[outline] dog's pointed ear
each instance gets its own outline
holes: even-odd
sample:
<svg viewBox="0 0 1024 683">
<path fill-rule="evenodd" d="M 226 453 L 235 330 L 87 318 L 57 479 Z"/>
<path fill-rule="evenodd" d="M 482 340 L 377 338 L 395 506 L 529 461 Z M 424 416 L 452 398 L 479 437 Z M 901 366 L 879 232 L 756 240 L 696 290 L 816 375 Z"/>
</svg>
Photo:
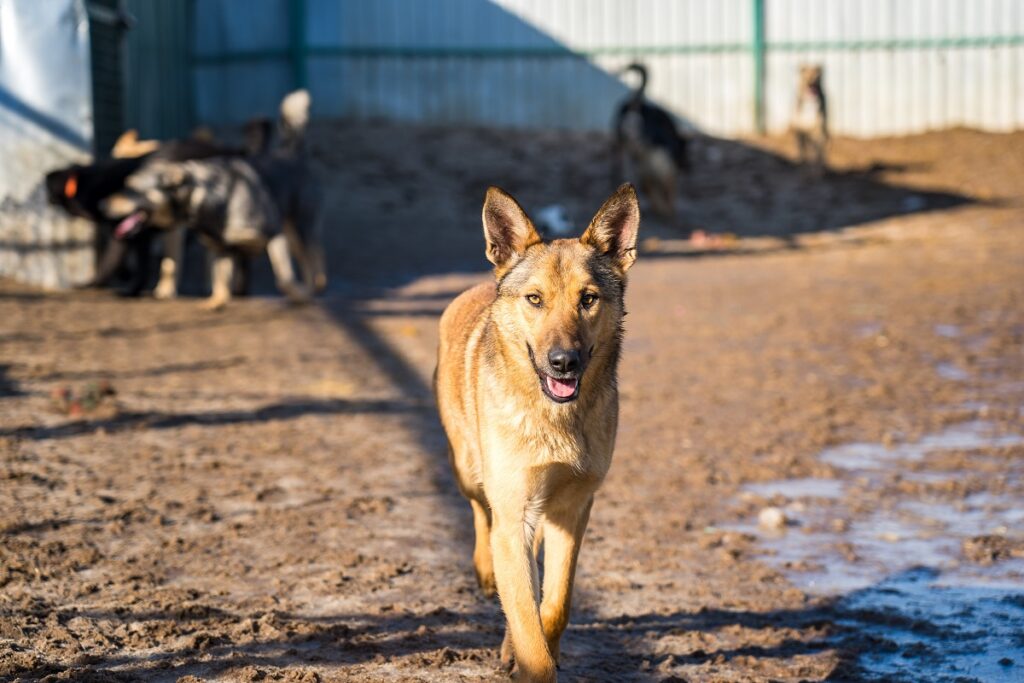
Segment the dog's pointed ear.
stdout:
<svg viewBox="0 0 1024 683">
<path fill-rule="evenodd" d="M 500 277 L 511 264 L 514 257 L 523 254 L 529 246 L 543 242 L 530 219 L 513 197 L 498 187 L 492 186 L 487 191 L 482 212 L 482 219 L 487 248 L 486 253 L 487 258 L 495 267 L 496 275 Z"/>
<path fill-rule="evenodd" d="M 580 239 L 582 243 L 609 257 L 612 261 L 624 274 L 636 260 L 636 243 L 640 219 L 640 212 L 636 193 L 632 185 L 627 183 L 620 186 L 614 194 L 605 201 Z"/>
</svg>

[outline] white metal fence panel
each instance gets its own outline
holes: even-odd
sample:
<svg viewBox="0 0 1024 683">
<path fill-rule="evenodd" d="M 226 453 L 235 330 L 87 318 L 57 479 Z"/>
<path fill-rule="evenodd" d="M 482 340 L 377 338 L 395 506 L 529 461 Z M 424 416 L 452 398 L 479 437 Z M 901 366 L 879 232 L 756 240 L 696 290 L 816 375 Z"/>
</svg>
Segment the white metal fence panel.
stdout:
<svg viewBox="0 0 1024 683">
<path fill-rule="evenodd" d="M 829 99 L 831 126 L 836 133 L 860 136 L 897 135 L 960 125 L 1002 132 L 1024 127 L 1024 3 L 1015 0 L 768 0 L 766 18 L 767 48 L 767 120 L 769 131 L 784 131 L 791 116 L 798 64 L 815 63 L 824 65 L 824 86 Z"/>
<path fill-rule="evenodd" d="M 312 87 L 317 115 L 438 123 L 602 129 L 608 126 L 615 104 L 627 91 L 617 72 L 632 60 L 644 61 L 651 72 L 651 97 L 697 128 L 723 136 L 754 133 L 763 110 L 765 128 L 778 133 L 789 125 L 799 63 L 823 63 L 833 132 L 854 135 L 900 134 L 959 125 L 1002 131 L 1024 127 L 1024 3 L 1020 0 L 295 0 L 206 0 L 196 3 L 196 113 L 202 121 L 227 122 L 272 112 L 284 91 L 301 83 Z"/>
</svg>

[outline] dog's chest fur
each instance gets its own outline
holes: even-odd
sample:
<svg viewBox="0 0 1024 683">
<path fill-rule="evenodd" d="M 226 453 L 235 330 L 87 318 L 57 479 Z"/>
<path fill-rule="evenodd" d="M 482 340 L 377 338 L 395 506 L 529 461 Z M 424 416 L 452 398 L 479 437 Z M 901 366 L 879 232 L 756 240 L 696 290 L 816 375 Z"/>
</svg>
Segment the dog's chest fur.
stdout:
<svg viewBox="0 0 1024 683">
<path fill-rule="evenodd" d="M 805 88 L 798 97 L 794 112 L 793 123 L 793 129 L 805 132 L 813 132 L 821 128 L 824 122 L 824 110 L 823 95 L 813 89 Z"/>
<path fill-rule="evenodd" d="M 606 366 L 591 366 L 585 376 L 586 385 L 580 399 L 570 404 L 554 404 L 542 395 L 537 378 L 533 371 L 510 367 L 508 362 L 495 353 L 496 340 L 489 338 L 485 330 L 478 337 L 477 348 L 473 349 L 480 371 L 476 378 L 476 394 L 481 447 L 493 453 L 515 459 L 515 464 L 521 467 L 540 468 L 550 465 L 564 465 L 579 476 L 602 480 L 610 466 L 617 421 L 617 393 L 614 387 L 614 369 Z"/>
</svg>

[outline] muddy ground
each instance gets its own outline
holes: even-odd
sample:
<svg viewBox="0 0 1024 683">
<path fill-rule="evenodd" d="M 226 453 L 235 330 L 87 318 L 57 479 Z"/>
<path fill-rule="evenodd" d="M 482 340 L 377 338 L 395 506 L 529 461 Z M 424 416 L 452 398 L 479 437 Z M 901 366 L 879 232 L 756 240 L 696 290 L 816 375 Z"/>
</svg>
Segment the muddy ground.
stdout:
<svg viewBox="0 0 1024 683">
<path fill-rule="evenodd" d="M 573 620 L 564 640 L 560 681 L 1020 680 L 1024 675 L 1023 401 L 1024 397 L 1024 138 L 955 131 L 897 140 L 835 142 L 831 176 L 810 181 L 786 162 L 790 141 L 699 141 L 678 224 L 650 220 L 630 285 L 619 441 L 613 469 L 597 501 L 581 559 Z M 0 293 L 0 680 L 155 681 L 499 681 L 500 609 L 475 591 L 469 508 L 454 490 L 429 389 L 439 312 L 456 293 L 485 276 L 478 207 L 487 182 L 503 184 L 530 209 L 560 201 L 582 223 L 608 190 L 605 138 L 595 135 L 323 125 L 313 140 L 330 185 L 332 291 L 314 306 L 293 309 L 266 295 L 238 301 L 218 315 L 198 311 L 197 301 L 120 300 L 106 292 L 47 294 L 3 282 Z M 780 529 L 757 526 L 766 507 L 786 522 Z M 693 229 L 712 233 L 712 240 L 686 240 Z"/>
</svg>

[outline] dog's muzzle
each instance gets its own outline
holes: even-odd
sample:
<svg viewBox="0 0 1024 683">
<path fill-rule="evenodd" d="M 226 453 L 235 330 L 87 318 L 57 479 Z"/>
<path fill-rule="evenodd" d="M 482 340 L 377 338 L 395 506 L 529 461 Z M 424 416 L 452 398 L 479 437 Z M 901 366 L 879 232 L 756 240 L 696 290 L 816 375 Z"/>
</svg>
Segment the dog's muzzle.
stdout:
<svg viewBox="0 0 1024 683">
<path fill-rule="evenodd" d="M 114 237 L 118 239 L 124 239 L 138 232 L 148 220 L 149 211 L 131 196 L 123 194 L 113 194 L 101 203 L 102 212 L 118 221 L 114 229 Z"/>
<path fill-rule="evenodd" d="M 532 347 L 528 346 L 529 355 L 540 382 L 542 393 L 549 399 L 557 403 L 568 403 L 578 398 L 580 390 L 581 380 L 585 367 L 585 360 L 579 351 L 572 349 L 561 349 L 555 348 L 549 351 L 547 359 L 547 368 L 541 369 L 536 361 Z"/>
</svg>

